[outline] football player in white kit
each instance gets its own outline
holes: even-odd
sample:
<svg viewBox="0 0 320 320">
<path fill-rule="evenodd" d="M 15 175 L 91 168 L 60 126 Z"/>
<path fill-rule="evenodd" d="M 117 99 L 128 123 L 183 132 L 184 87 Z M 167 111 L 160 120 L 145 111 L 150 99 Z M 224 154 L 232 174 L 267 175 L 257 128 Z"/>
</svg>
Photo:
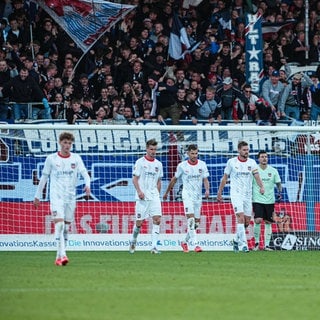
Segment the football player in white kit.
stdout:
<svg viewBox="0 0 320 320">
<path fill-rule="evenodd" d="M 202 201 L 202 187 L 204 184 L 205 192 L 205 197 L 209 198 L 209 179 L 208 181 L 209 174 L 206 163 L 203 161 L 198 159 L 198 146 L 193 144 L 188 146 L 187 152 L 188 156 L 188 159 L 178 164 L 175 174 L 172 178 L 163 197 L 165 201 L 169 193 L 179 178 L 181 177 L 183 186 L 182 193 L 182 199 L 183 201 L 185 214 L 187 218 L 187 233 L 185 241 L 181 242 L 181 247 L 185 253 L 189 252 L 188 244 L 194 246 L 194 252 L 202 252 L 202 248 L 197 244 L 196 230 L 200 222 L 200 218 Z"/>
<path fill-rule="evenodd" d="M 249 252 L 246 236 L 245 229 L 249 224 L 252 216 L 252 174 L 255 179 L 260 189 L 260 193 L 264 195 L 264 186 L 258 172 L 258 165 L 253 159 L 249 158 L 249 150 L 248 143 L 244 141 L 238 142 L 238 156 L 232 158 L 227 161 L 226 167 L 218 189 L 217 200 L 222 202 L 222 192 L 230 176 L 230 194 L 232 206 L 237 218 L 236 237 L 233 241 L 233 251 L 238 252 L 240 247 L 243 252 Z"/>
<path fill-rule="evenodd" d="M 84 179 L 85 185 L 84 189 L 87 195 L 90 195 L 90 178 L 82 160 L 80 156 L 71 152 L 72 145 L 74 141 L 74 135 L 68 132 L 62 132 L 59 137 L 60 151 L 50 155 L 46 159 L 35 197 L 34 202 L 35 207 L 38 207 L 41 199 L 43 190 L 49 177 L 50 179 L 50 208 L 53 220 L 55 224 L 55 239 L 57 243 L 57 253 L 55 263 L 59 267 L 67 264 L 69 260 L 66 254 L 66 246 L 68 238 L 68 233 L 70 225 L 74 218 L 74 214 L 76 206 L 76 190 L 78 178 L 78 174 L 81 174 Z"/>
<path fill-rule="evenodd" d="M 138 159 L 135 163 L 133 171 L 133 181 L 136 191 L 135 219 L 136 221 L 132 236 L 132 240 L 130 242 L 129 252 L 134 253 L 136 248 L 137 240 L 143 221 L 151 216 L 153 221 L 152 230 L 152 246 L 151 253 L 156 254 L 160 253 L 157 248 L 157 244 L 159 237 L 162 212 L 160 196 L 161 184 L 161 180 L 163 176 L 163 167 L 161 162 L 155 158 L 157 150 L 157 142 L 154 138 L 146 142 L 146 155 Z"/>
</svg>

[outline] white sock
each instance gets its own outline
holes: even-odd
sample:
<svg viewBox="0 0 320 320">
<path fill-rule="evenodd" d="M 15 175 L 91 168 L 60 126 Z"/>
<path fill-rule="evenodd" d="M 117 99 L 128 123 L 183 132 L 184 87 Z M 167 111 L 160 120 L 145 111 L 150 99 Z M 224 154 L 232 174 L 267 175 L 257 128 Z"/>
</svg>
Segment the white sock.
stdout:
<svg viewBox="0 0 320 320">
<path fill-rule="evenodd" d="M 55 240 L 57 243 L 57 256 L 55 257 L 59 258 L 63 257 L 64 252 L 65 254 L 65 249 L 63 236 L 64 230 L 64 222 L 62 221 L 60 221 L 55 223 Z"/>
<path fill-rule="evenodd" d="M 195 232 L 195 218 L 193 217 L 187 219 L 187 228 L 189 236 L 190 244 L 192 245 L 196 245 L 195 243 L 196 239 Z"/>
<path fill-rule="evenodd" d="M 155 248 L 157 247 L 157 243 L 159 238 L 160 229 L 160 225 L 153 224 L 152 231 L 152 247 Z"/>
<path fill-rule="evenodd" d="M 247 246 L 247 241 L 246 237 L 244 224 L 242 224 L 238 223 L 237 226 L 237 235 L 240 243 L 243 245 Z"/>
<path fill-rule="evenodd" d="M 68 238 L 69 229 L 70 225 L 69 223 L 65 223 L 64 228 L 64 234 L 63 232 L 64 237 L 65 249 L 67 248 Z"/>
<path fill-rule="evenodd" d="M 140 232 L 141 227 L 139 227 L 135 226 L 133 230 L 132 241 L 133 242 L 135 243 Z"/>
</svg>

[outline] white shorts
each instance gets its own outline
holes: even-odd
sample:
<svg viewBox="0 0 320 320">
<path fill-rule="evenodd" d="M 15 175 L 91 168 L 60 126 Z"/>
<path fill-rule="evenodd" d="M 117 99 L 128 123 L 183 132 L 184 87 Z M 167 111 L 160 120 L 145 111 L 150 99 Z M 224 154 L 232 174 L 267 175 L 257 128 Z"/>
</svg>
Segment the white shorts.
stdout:
<svg viewBox="0 0 320 320">
<path fill-rule="evenodd" d="M 243 212 L 245 216 L 252 216 L 252 202 L 250 197 L 248 198 L 241 198 L 237 196 L 238 197 L 231 197 L 231 201 L 233 208 L 235 214 L 241 213 Z"/>
<path fill-rule="evenodd" d="M 155 216 L 162 216 L 161 202 L 159 197 L 159 199 L 151 200 L 138 200 L 136 201 L 135 212 L 135 216 L 136 220 L 144 220 L 147 218 Z"/>
<path fill-rule="evenodd" d="M 184 207 L 184 211 L 185 215 L 190 214 L 194 214 L 195 219 L 196 218 L 200 218 L 202 201 L 197 201 L 189 199 L 184 199 L 183 201 Z"/>
<path fill-rule="evenodd" d="M 76 206 L 76 202 L 71 202 L 65 203 L 62 201 L 56 201 L 54 202 L 50 202 L 50 206 L 52 218 L 55 219 L 62 219 L 67 222 L 72 222 L 74 218 L 74 214 Z"/>
</svg>

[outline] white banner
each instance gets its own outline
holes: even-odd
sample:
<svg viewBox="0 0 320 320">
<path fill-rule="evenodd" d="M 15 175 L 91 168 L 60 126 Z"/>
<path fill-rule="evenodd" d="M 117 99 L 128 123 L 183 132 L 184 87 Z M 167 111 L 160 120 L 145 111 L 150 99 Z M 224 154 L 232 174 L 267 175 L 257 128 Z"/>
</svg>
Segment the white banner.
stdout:
<svg viewBox="0 0 320 320">
<path fill-rule="evenodd" d="M 132 236 L 131 234 L 70 234 L 67 247 L 67 251 L 128 251 L 129 246 L 129 242 Z M 54 240 L 54 235 L 43 234 L 43 235 L 30 235 L 0 235 L 0 251 L 56 251 L 56 243 Z M 232 244 L 233 234 L 198 234 L 198 241 L 204 251 L 232 251 Z M 181 243 L 184 239 L 185 235 L 179 234 L 161 234 L 158 243 L 158 247 L 160 251 L 181 251 Z M 149 251 L 152 245 L 150 233 L 139 235 L 136 251 Z"/>
</svg>

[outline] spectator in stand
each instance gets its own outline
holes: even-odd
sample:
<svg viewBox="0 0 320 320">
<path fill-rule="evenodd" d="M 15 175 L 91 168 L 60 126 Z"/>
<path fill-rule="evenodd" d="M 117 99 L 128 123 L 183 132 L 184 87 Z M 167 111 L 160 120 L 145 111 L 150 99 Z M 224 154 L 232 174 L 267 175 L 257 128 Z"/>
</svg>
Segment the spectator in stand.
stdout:
<svg viewBox="0 0 320 320">
<path fill-rule="evenodd" d="M 108 96 L 108 89 L 106 88 L 102 88 L 99 96 L 97 100 L 95 100 L 93 107 L 93 108 L 95 112 L 99 110 L 98 109 L 104 105 L 110 105 L 111 103 L 111 101 Z"/>
<path fill-rule="evenodd" d="M 0 59 L 0 120 L 7 120 L 12 119 L 13 115 L 8 111 L 12 111 L 9 108 L 9 99 L 3 97 L 2 90 L 5 84 L 9 82 L 12 77 L 11 78 L 11 73 L 6 61 L 7 60 L 2 59 L 1 61 Z"/>
<path fill-rule="evenodd" d="M 65 106 L 63 96 L 61 93 L 56 93 L 53 100 L 54 104 L 51 105 L 52 112 L 51 114 L 53 119 L 64 119 L 66 118 L 65 111 Z"/>
<path fill-rule="evenodd" d="M 233 112 L 232 116 L 233 118 L 236 122 L 240 120 L 250 120 L 255 121 L 256 119 L 256 108 L 255 104 L 258 99 L 259 99 L 256 95 L 252 93 L 252 88 L 250 84 L 245 84 L 243 90 L 244 96 L 248 99 L 248 103 L 246 104 L 238 98 L 235 99 L 233 107 Z"/>
<path fill-rule="evenodd" d="M 274 70 L 271 75 L 270 79 L 267 80 L 263 83 L 262 88 L 261 97 L 271 106 L 272 112 L 277 112 L 277 116 L 280 117 L 281 115 L 280 110 L 278 110 L 278 106 L 284 89 L 284 84 L 279 81 L 280 77 L 280 75 L 279 71 L 275 70 Z"/>
<path fill-rule="evenodd" d="M 218 54 L 218 58 L 219 58 L 221 62 L 220 63 L 221 67 L 223 68 L 231 66 L 231 50 L 230 43 L 225 41 L 226 42 L 223 42 L 221 51 Z"/>
<path fill-rule="evenodd" d="M 53 98 L 55 94 L 54 89 L 54 81 L 53 79 L 48 81 L 47 81 L 44 86 L 42 90 L 45 95 L 45 96 L 48 101 L 52 101 Z"/>
<path fill-rule="evenodd" d="M 19 46 L 24 48 L 28 43 L 30 40 L 29 33 L 29 29 L 27 33 L 26 30 L 22 30 L 19 26 L 18 23 L 17 16 L 13 15 L 9 18 L 9 25 L 10 27 L 7 33 L 6 41 L 10 44 L 17 43 Z"/>
<path fill-rule="evenodd" d="M 306 57 L 305 54 L 308 50 L 309 52 L 309 46 L 306 46 L 305 41 L 305 32 L 303 31 L 299 31 L 296 36 L 292 42 L 291 46 L 291 50 L 292 54 L 291 61 L 297 62 L 301 65 L 304 65 L 306 61 Z"/>
<path fill-rule="evenodd" d="M 35 120 L 39 118 L 42 119 L 51 119 L 51 111 L 48 102 L 39 86 L 33 78 L 29 76 L 29 72 L 26 68 L 22 68 L 19 73 L 19 75 L 15 77 L 8 82 L 4 84 L 2 91 L 3 97 L 9 97 L 10 101 L 14 102 L 13 106 L 14 118 L 16 122 L 24 121 L 25 119 Z M 31 115 L 31 119 L 30 118 L 30 113 L 28 109 L 28 104 L 35 102 L 38 104 L 32 106 Z M 39 103 L 41 100 L 41 104 Z"/>
<path fill-rule="evenodd" d="M 96 111 L 94 109 L 93 104 L 93 100 L 91 98 L 87 97 L 86 97 L 82 99 L 82 106 L 88 110 L 89 110 L 90 116 L 93 120 L 95 117 Z"/>
<path fill-rule="evenodd" d="M 196 70 L 201 74 L 206 74 L 207 71 L 209 67 L 209 60 L 204 57 L 201 49 L 199 48 L 196 48 L 192 54 L 193 56 L 192 62 L 190 64 L 189 68 Z"/>
<path fill-rule="evenodd" d="M 174 73 L 174 74 L 176 78 L 176 84 L 175 84 L 177 88 L 189 89 L 190 85 L 190 81 L 187 79 L 186 78 L 185 71 L 183 69 L 177 68 Z"/>
<path fill-rule="evenodd" d="M 89 82 L 88 75 L 84 73 L 82 73 L 79 78 L 79 82 L 75 89 L 74 94 L 76 98 L 80 99 L 85 98 L 89 98 L 94 100 L 95 96 L 95 91 L 93 85 Z"/>
<path fill-rule="evenodd" d="M 173 78 L 168 78 L 163 82 L 159 82 L 157 97 L 157 113 L 158 121 L 162 122 L 167 119 L 170 118 L 172 122 L 172 125 L 178 125 L 179 123 L 181 111 L 175 99 L 177 91 L 178 91 Z"/>
<path fill-rule="evenodd" d="M 198 108 L 198 119 L 207 120 L 211 123 L 215 120 L 221 121 L 221 109 L 215 99 L 215 95 L 216 91 L 213 87 L 208 87 L 205 94 L 203 94 L 197 98 L 196 103 L 196 104 Z"/>
<path fill-rule="evenodd" d="M 186 96 L 183 103 L 181 105 L 182 110 L 181 113 L 180 119 L 183 120 L 191 120 L 193 124 L 197 124 L 197 106 L 195 102 L 197 98 L 197 97 L 196 93 L 192 90 L 188 89 L 186 93 Z"/>
<path fill-rule="evenodd" d="M 71 102 L 74 97 L 74 85 L 70 83 L 71 84 L 66 84 L 63 88 L 63 99 L 68 107 L 69 106 L 71 105 Z"/>
<path fill-rule="evenodd" d="M 280 112 L 282 117 L 290 119 L 300 120 L 300 114 L 305 111 L 305 108 L 303 96 L 305 89 L 313 84 L 311 79 L 305 74 L 297 73 L 293 77 L 289 84 L 285 87 L 281 96 L 279 107 Z"/>
<path fill-rule="evenodd" d="M 309 89 L 311 94 L 311 111 L 310 116 L 311 120 L 315 121 L 319 121 L 318 120 L 320 113 L 320 84 L 318 74 L 315 72 L 313 72 L 310 77 L 313 83 L 312 84 Z"/>
<path fill-rule="evenodd" d="M 58 77 L 55 77 L 54 80 L 54 84 L 53 95 L 56 95 L 58 93 L 63 94 L 63 85 L 62 78 Z"/>
<path fill-rule="evenodd" d="M 137 98 L 135 94 L 134 90 L 131 83 L 129 82 L 125 82 L 123 85 L 119 95 L 125 100 L 125 105 L 128 106 L 132 107 L 133 103 L 136 102 L 137 102 Z"/>
<path fill-rule="evenodd" d="M 88 123 L 91 124 L 105 124 L 108 117 L 107 112 L 110 112 L 110 110 L 107 105 L 106 108 L 102 107 L 101 107 L 97 110 L 95 114 L 95 118 L 91 121 L 91 119 L 88 120 Z"/>
<path fill-rule="evenodd" d="M 94 118 L 94 115 L 85 107 L 81 105 L 81 100 L 79 99 L 74 99 L 71 101 L 71 105 L 68 109 L 67 107 L 66 116 L 66 117 L 68 124 L 74 124 L 79 120 L 90 120 Z"/>
<path fill-rule="evenodd" d="M 24 63 L 23 63 L 25 68 L 28 69 L 29 73 L 29 76 L 33 77 L 38 84 L 40 84 L 40 78 L 39 73 L 36 69 L 35 67 L 35 63 L 33 58 L 29 56 L 27 56 L 24 61 Z"/>
<path fill-rule="evenodd" d="M 221 118 L 225 120 L 232 120 L 232 115 L 234 102 L 237 98 L 241 101 L 246 105 L 248 104 L 248 100 L 239 89 L 234 86 L 233 87 L 233 82 L 231 78 L 230 77 L 226 77 L 223 81 L 222 85 L 219 86 L 216 91 L 217 100 L 219 101 L 219 105 L 221 112 Z"/>
<path fill-rule="evenodd" d="M 143 61 L 140 59 L 135 59 L 132 64 L 130 68 L 130 70 L 128 70 L 128 73 L 127 82 L 133 83 L 133 81 L 138 81 L 143 84 L 147 83 L 146 82 L 146 77 L 145 73 L 143 69 Z"/>
<path fill-rule="evenodd" d="M 150 36 L 149 31 L 147 28 L 143 28 L 141 31 L 140 36 L 140 41 L 142 53 L 142 59 L 143 59 L 150 54 L 153 49 L 155 45 L 154 41 L 150 39 L 149 34 Z"/>
</svg>

